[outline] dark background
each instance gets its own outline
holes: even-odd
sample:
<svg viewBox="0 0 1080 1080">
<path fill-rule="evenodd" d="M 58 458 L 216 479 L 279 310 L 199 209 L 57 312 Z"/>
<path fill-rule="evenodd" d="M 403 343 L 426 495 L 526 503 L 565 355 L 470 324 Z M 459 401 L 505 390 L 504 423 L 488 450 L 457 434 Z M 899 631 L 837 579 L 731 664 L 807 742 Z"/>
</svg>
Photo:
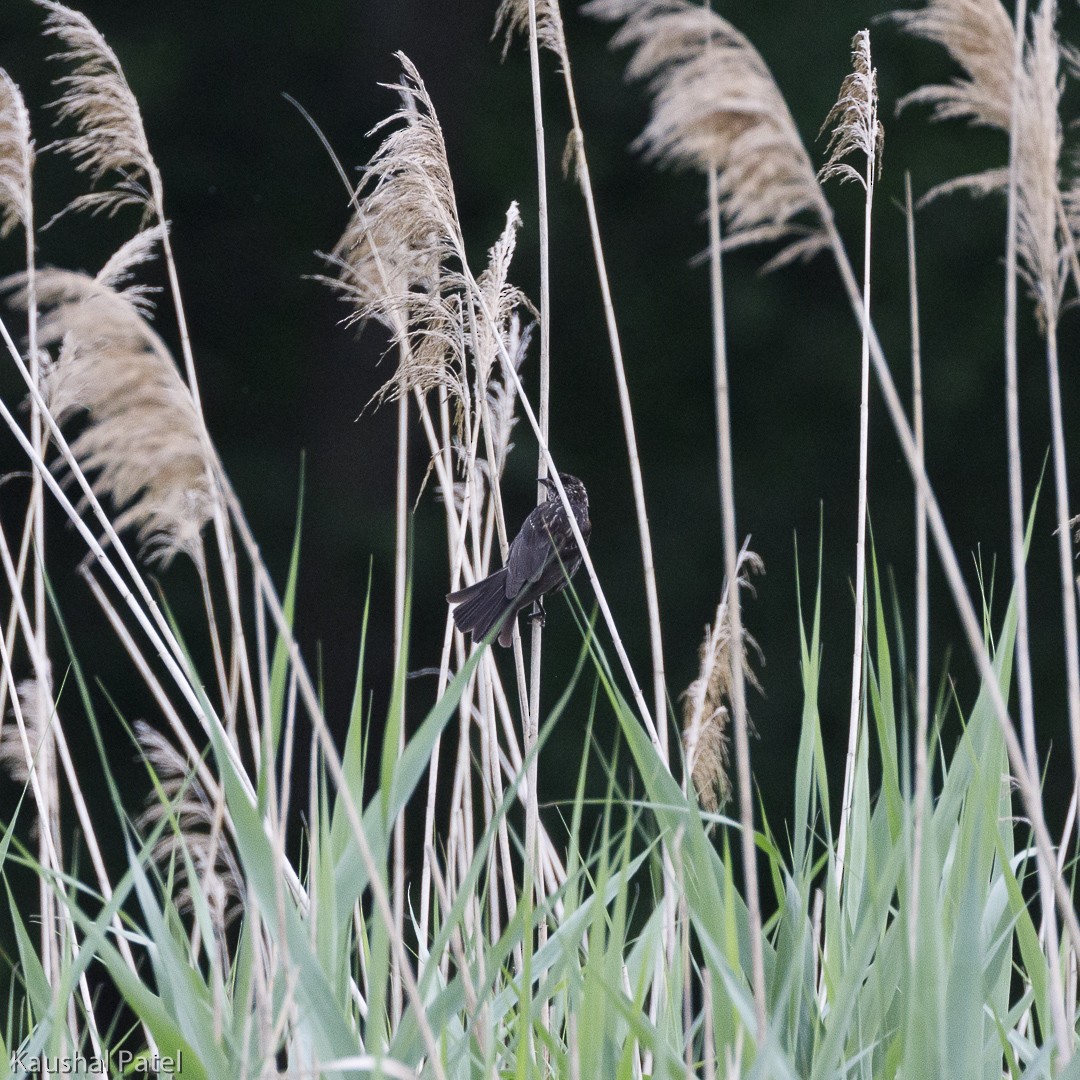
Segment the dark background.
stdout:
<svg viewBox="0 0 1080 1080">
<path fill-rule="evenodd" d="M 116 50 L 139 103 L 161 173 L 209 426 L 277 580 L 284 584 L 302 459 L 308 476 L 298 626 L 310 665 L 322 677 L 331 724 L 342 733 L 352 691 L 369 565 L 373 614 L 366 676 L 377 720 L 387 708 L 391 642 L 395 410 L 361 411 L 390 369 L 377 331 L 358 336 L 338 324 L 345 311 L 312 276 L 347 222 L 347 197 L 322 147 L 282 93 L 292 94 L 311 112 L 350 171 L 375 149 L 366 133 L 396 102 L 378 83 L 397 80 L 399 48 L 419 66 L 441 118 L 474 267 L 481 266 L 514 198 L 525 216 L 513 277 L 537 296 L 535 164 L 527 51 L 518 41 L 504 65 L 490 40 L 494 2 L 320 0 L 316 3 L 85 0 L 82 7 Z M 752 701 L 754 774 L 775 833 L 786 832 L 802 703 L 799 674 L 795 538 L 809 613 L 823 522 L 823 734 L 839 795 L 850 680 L 858 443 L 859 335 L 828 257 L 762 278 L 757 270 L 770 252 L 752 249 L 725 262 L 738 523 L 768 567 L 745 616 L 764 653 L 764 696 Z M 691 262 L 707 245 L 702 177 L 656 173 L 627 151 L 648 115 L 643 91 L 622 81 L 626 57 L 607 50 L 609 31 L 566 6 L 567 31 L 634 407 L 656 553 L 670 691 L 678 695 L 696 674 L 698 642 L 719 598 L 723 576 L 715 451 L 707 268 Z M 972 589 L 978 557 L 989 572 L 999 559 L 995 614 L 1001 619 L 1008 582 L 1002 327 L 1004 202 L 943 198 L 918 216 L 929 469 Z M 753 39 L 773 70 L 817 162 L 823 145 L 812 141 L 848 70 L 851 35 L 870 24 L 886 129 L 884 173 L 875 204 L 874 316 L 900 387 L 910 385 L 905 224 L 896 206 L 909 168 L 916 196 L 941 180 L 1005 162 L 1003 135 L 929 123 L 922 109 L 894 117 L 895 100 L 921 83 L 955 74 L 943 52 L 874 21 L 886 6 L 852 1 L 811 4 L 737 0 L 721 10 Z M 551 205 L 553 346 L 552 447 L 562 467 L 587 481 L 594 513 L 593 557 L 648 699 L 648 637 L 637 534 L 614 381 L 580 193 L 556 174 L 569 125 L 552 57 L 543 57 Z M 1061 821 L 1070 781 L 1052 492 L 1045 488 L 1032 545 L 1031 614 L 1037 709 L 1051 822 Z M 913 490 L 876 390 L 871 402 L 871 519 L 883 573 L 893 574 L 910 650 L 914 587 Z M 149 707 L 73 569 L 80 545 L 54 514 L 49 561 L 84 663 L 130 719 Z M 412 668 L 437 664 L 448 576 L 441 511 L 430 484 L 416 512 Z M 50 80 L 60 73 L 30 0 L 5 0 L 0 15 L 0 60 L 26 94 L 39 147 L 50 141 Z M 95 272 L 138 223 L 125 213 L 115 220 L 68 216 L 40 237 L 41 262 Z M 1030 498 L 1050 441 L 1044 358 L 1028 302 L 1023 304 L 1021 350 L 1025 493 Z M 976 682 L 936 561 L 932 559 L 932 680 L 954 676 L 961 708 L 970 708 Z M 555 801 L 571 794 L 589 696 L 583 689 L 541 757 L 542 797 Z M 563 602 L 552 604 L 545 641 L 545 700 L 554 702 L 581 642 Z M 509 518 L 517 522 L 531 506 L 536 449 L 523 422 L 505 486 Z M 40 154 L 36 210 L 43 221 L 81 189 L 66 158 Z M 1067 432 L 1077 427 L 1076 313 L 1065 313 L 1061 334 Z M 861 251 L 862 193 L 852 185 L 830 192 L 857 268 Z M 162 580 L 180 617 L 199 625 L 192 570 L 178 563 Z M 112 767 L 143 785 L 130 745 L 117 738 Z M 9 485 L 0 512 L 11 529 L 24 493 Z M 434 689 L 422 679 L 411 684 L 415 725 Z M 20 268 L 20 239 L 0 245 L 0 268 Z M 427 464 L 418 433 L 410 466 L 414 494 Z M 22 468 L 15 446 L 3 438 L 3 467 Z M 0 389 L 15 400 L 20 385 L 5 367 Z M 526 383 L 536 395 L 536 351 L 526 363 Z M 158 328 L 176 344 L 166 300 Z"/>
</svg>

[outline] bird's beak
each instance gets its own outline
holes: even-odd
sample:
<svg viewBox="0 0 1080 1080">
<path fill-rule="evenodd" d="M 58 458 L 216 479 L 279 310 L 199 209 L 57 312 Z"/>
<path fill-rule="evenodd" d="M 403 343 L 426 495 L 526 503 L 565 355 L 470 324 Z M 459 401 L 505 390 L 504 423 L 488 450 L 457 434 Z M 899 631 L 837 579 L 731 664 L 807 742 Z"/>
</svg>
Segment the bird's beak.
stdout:
<svg viewBox="0 0 1080 1080">
<path fill-rule="evenodd" d="M 557 489 L 553 480 L 548 477 L 544 477 L 540 481 L 552 495 L 557 496 Z"/>
</svg>

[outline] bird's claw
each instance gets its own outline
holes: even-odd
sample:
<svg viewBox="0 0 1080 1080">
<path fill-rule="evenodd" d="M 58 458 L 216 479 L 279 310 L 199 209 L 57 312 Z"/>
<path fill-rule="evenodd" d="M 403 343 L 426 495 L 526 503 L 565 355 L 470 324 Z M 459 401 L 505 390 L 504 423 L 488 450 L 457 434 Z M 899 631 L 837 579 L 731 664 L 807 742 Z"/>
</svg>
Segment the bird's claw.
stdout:
<svg viewBox="0 0 1080 1080">
<path fill-rule="evenodd" d="M 541 601 L 539 599 L 534 602 L 531 610 L 529 616 L 531 620 L 542 628 L 546 625 L 546 612 Z"/>
</svg>

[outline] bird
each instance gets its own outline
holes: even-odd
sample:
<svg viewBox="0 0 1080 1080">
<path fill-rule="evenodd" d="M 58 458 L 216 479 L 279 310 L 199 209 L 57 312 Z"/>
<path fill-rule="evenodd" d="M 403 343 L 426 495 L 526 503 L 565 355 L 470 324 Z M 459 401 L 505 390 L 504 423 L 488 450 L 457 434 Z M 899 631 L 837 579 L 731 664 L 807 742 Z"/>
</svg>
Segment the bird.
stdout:
<svg viewBox="0 0 1080 1080">
<path fill-rule="evenodd" d="M 480 641 L 495 627 L 499 627 L 498 642 L 503 647 L 511 646 L 517 613 L 530 604 L 534 605 L 533 615 L 543 621 L 545 614 L 541 598 L 561 591 L 580 566 L 582 557 L 553 480 L 545 477 L 540 480 L 549 494 L 527 517 L 510 546 L 506 566 L 468 587 L 446 595 L 455 623 L 462 633 L 471 633 L 474 641 Z M 591 532 L 588 498 L 584 484 L 574 476 L 559 473 L 560 479 L 584 541 L 588 543 Z"/>
</svg>

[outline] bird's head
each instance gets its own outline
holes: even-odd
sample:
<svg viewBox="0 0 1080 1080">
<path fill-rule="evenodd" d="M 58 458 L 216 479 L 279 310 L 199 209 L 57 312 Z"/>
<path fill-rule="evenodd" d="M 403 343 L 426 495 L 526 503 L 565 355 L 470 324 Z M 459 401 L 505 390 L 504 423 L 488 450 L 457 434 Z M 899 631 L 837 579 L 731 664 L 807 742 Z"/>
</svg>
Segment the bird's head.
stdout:
<svg viewBox="0 0 1080 1080">
<path fill-rule="evenodd" d="M 581 480 L 569 474 L 558 473 L 570 504 L 576 508 L 584 508 L 588 506 L 588 499 L 585 487 Z M 558 500 L 558 492 L 554 482 L 551 478 L 545 477 L 541 481 L 548 490 L 550 498 Z"/>
</svg>

